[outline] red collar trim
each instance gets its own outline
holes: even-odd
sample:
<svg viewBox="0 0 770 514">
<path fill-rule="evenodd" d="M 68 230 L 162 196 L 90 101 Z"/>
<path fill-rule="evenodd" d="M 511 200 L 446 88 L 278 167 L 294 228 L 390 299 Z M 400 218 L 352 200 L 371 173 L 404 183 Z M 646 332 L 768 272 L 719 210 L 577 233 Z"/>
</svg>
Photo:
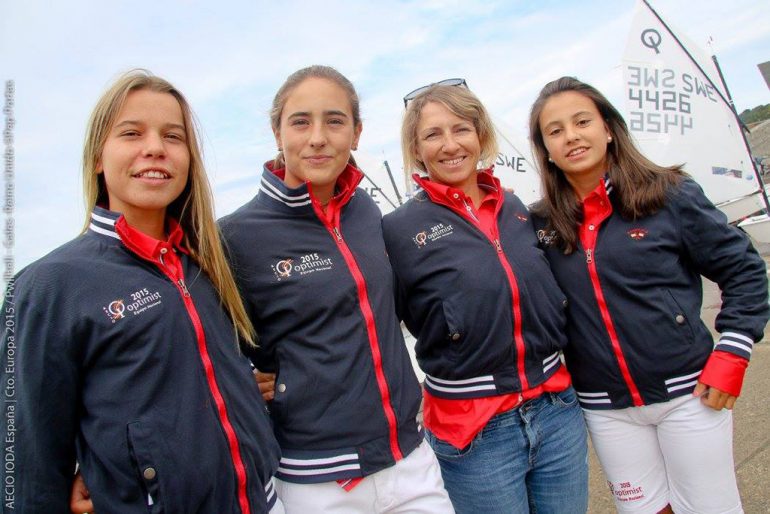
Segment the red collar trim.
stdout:
<svg viewBox="0 0 770 514">
<path fill-rule="evenodd" d="M 351 164 L 349 162 L 338 178 L 335 187 L 335 194 L 332 199 L 339 201 L 342 197 L 349 198 L 363 178 L 364 176 L 363 172 Z M 268 170 L 285 183 L 285 176 L 286 172 L 285 168 L 275 169 L 273 161 L 269 161 L 264 165 Z M 311 181 L 304 181 L 309 193 L 313 197 Z"/>
<path fill-rule="evenodd" d="M 431 200 L 437 203 L 458 205 L 463 206 L 463 200 L 468 197 L 463 191 L 457 188 L 444 184 L 433 182 L 426 176 L 421 176 L 416 173 L 412 175 L 413 180 L 427 193 Z M 481 170 L 477 172 L 477 184 L 488 192 L 483 201 L 494 200 L 496 204 L 501 197 L 501 189 L 500 180 L 492 175 L 492 168 Z"/>
<path fill-rule="evenodd" d="M 612 213 L 612 205 L 608 195 L 608 189 L 609 181 L 604 179 L 599 184 L 582 202 L 584 217 L 583 224 L 599 224 Z"/>
<path fill-rule="evenodd" d="M 166 241 L 161 241 L 151 237 L 141 232 L 128 224 L 124 216 L 120 216 L 115 225 L 116 231 L 123 243 L 142 258 L 153 261 L 158 260 L 161 254 L 176 249 L 183 253 L 188 254 L 188 250 L 183 246 L 182 242 L 184 235 L 182 228 L 174 219 L 169 218 L 168 221 L 170 232 Z M 165 252 L 161 251 L 165 248 Z"/>
</svg>

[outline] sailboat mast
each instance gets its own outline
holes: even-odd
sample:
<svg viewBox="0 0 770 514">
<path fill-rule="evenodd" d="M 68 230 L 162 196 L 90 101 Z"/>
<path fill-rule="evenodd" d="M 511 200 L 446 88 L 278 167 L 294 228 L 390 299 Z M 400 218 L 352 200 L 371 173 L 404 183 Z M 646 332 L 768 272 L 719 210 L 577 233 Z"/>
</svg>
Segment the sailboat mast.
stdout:
<svg viewBox="0 0 770 514">
<path fill-rule="evenodd" d="M 387 172 L 398 201 L 399 206 L 403 204 L 403 200 L 402 199 L 395 181 L 393 176 L 387 159 L 385 159 L 383 163 Z"/>
<path fill-rule="evenodd" d="M 764 182 L 760 173 L 753 159 L 751 159 L 751 150 L 747 139 L 745 133 L 748 130 L 738 116 L 732 97 L 724 77 L 716 55 L 711 54 L 712 59 L 715 65 L 718 75 L 723 86 L 728 99 L 728 105 L 739 123 L 739 128 L 745 148 L 750 157 L 751 166 L 758 181 L 761 195 L 765 205 L 766 210 L 770 215 L 770 202 L 767 195 Z"/>
</svg>

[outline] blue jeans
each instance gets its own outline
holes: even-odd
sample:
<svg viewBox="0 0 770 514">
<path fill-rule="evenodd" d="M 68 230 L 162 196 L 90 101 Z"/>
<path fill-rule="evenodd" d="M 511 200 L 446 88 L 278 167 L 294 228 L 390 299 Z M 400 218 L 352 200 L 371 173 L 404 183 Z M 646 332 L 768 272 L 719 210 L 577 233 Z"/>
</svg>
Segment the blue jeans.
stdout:
<svg viewBox="0 0 770 514">
<path fill-rule="evenodd" d="M 583 514 L 587 511 L 588 497 L 588 472 L 586 427 L 574 391 L 571 387 L 560 393 L 546 393 L 516 408 L 493 417 L 468 446 L 460 450 L 426 432 L 426 437 L 438 458 L 445 485 L 457 514 L 528 514 Z"/>
</svg>

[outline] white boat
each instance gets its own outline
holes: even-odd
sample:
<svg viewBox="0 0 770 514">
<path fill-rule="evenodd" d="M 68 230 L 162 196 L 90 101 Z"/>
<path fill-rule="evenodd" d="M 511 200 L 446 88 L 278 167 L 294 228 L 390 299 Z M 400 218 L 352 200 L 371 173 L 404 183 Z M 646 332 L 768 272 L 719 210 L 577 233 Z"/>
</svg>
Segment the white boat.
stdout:
<svg viewBox="0 0 770 514">
<path fill-rule="evenodd" d="M 737 225 L 748 234 L 751 238 L 757 242 L 768 244 L 770 241 L 770 217 L 766 214 L 748 217 Z"/>
</svg>

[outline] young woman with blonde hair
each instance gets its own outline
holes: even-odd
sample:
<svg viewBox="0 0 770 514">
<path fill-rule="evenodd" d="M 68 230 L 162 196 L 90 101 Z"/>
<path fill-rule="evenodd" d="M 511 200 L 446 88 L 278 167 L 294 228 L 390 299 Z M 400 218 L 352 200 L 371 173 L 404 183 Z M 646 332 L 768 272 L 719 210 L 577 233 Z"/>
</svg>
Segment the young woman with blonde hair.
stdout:
<svg viewBox="0 0 770 514">
<path fill-rule="evenodd" d="M 738 513 L 742 511 L 733 465 L 731 414 L 754 343 L 761 339 L 770 312 L 765 265 L 745 234 L 727 224 L 726 217 L 706 198 L 700 187 L 677 166 L 658 166 L 639 152 L 621 115 L 597 89 L 574 78 L 562 77 L 543 86 L 530 114 L 530 135 L 543 183 L 544 198 L 536 208 L 538 233 L 558 282 L 569 299 L 567 364 L 572 374 L 591 437 L 619 512 Z M 716 344 L 700 317 L 702 298 L 701 275 L 719 284 L 723 302 L 715 324 L 720 336 Z"/>
<path fill-rule="evenodd" d="M 421 188 L 408 202 L 382 219 L 387 250 L 397 278 L 399 314 L 417 340 L 416 357 L 426 376 L 424 394 L 424 420 L 429 441 L 439 459 L 446 488 L 458 513 L 585 513 L 587 506 L 587 453 L 585 428 L 569 376 L 559 357 L 565 344 L 565 298 L 556 284 L 537 241 L 527 209 L 513 193 L 503 190 L 491 167 L 498 154 L 494 127 L 484 106 L 462 81 L 449 85 L 435 84 L 406 95 L 407 107 L 402 126 L 402 149 L 405 168 Z"/>
<path fill-rule="evenodd" d="M 271 482 L 280 454 L 247 360 L 239 353 L 239 340 L 253 347 L 253 328 L 245 312 L 221 248 L 191 109 L 181 93 L 166 81 L 141 69 L 124 74 L 99 100 L 89 122 L 85 145 L 83 173 L 88 214 L 83 234 L 22 270 L 8 289 L 4 309 L 6 319 L 13 320 L 14 337 L 7 337 L 3 360 L 3 380 L 16 383 L 14 413 L 16 424 L 14 510 L 27 513 L 67 512 L 76 460 L 88 486 L 92 504 L 97 512 L 211 512 L 254 513 L 283 512 Z"/>
</svg>

